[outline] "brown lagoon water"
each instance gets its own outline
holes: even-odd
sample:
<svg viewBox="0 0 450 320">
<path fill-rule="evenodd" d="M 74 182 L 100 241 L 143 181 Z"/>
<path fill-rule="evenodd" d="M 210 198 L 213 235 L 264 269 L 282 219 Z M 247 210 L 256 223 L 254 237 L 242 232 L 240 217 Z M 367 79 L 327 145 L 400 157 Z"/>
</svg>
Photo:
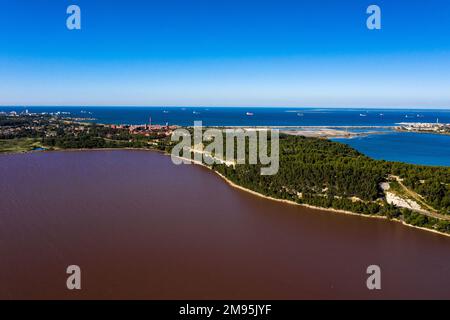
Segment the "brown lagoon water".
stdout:
<svg viewBox="0 0 450 320">
<path fill-rule="evenodd" d="M 151 152 L 125 151 L 101 151 L 97 152 L 66 152 L 0 156 L 0 298 L 29 298 L 33 299 L 60 298 L 229 299 L 250 298 L 254 299 L 345 298 L 450 298 L 450 238 L 410 228 L 388 221 L 329 213 L 271 201 L 234 189 L 209 170 L 196 166 L 173 166 L 169 157 Z M 69 292 L 65 286 L 67 265 L 78 264 L 82 269 L 82 292 Z M 366 267 L 376 263 L 382 268 L 382 290 L 374 293 L 366 289 Z"/>
</svg>

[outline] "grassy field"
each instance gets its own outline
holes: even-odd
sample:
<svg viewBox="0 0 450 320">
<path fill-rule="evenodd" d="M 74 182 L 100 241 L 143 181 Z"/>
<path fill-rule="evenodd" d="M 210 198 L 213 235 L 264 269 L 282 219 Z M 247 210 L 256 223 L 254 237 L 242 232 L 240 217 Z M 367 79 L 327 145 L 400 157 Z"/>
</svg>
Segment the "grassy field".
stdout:
<svg viewBox="0 0 450 320">
<path fill-rule="evenodd" d="M 41 148 L 42 146 L 40 140 L 36 139 L 28 138 L 24 138 L 22 139 L 0 140 L 0 153 L 9 153 L 26 152 L 34 150 L 36 148 Z"/>
</svg>

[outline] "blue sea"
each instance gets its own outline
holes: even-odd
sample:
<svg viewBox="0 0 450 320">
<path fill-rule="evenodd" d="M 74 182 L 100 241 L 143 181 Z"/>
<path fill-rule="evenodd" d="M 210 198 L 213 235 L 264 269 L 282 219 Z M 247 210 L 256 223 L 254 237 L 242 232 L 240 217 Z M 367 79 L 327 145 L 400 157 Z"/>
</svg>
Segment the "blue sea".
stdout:
<svg viewBox="0 0 450 320">
<path fill-rule="evenodd" d="M 410 109 L 370 109 L 358 108 L 339 109 L 317 108 L 272 108 L 210 107 L 0 107 L 0 111 L 8 112 L 13 111 L 22 112 L 27 109 L 31 112 L 42 113 L 68 112 L 74 117 L 94 118 L 96 122 L 108 124 L 142 124 L 147 123 L 151 120 L 153 124 L 173 124 L 185 126 L 192 126 L 195 121 L 202 121 L 204 126 L 384 126 L 389 127 L 401 122 L 433 122 L 450 123 L 450 110 Z M 427 134 L 388 132 L 384 134 L 372 135 L 350 139 L 333 139 L 340 142 L 346 143 L 363 153 L 376 159 L 380 159 L 427 165 L 450 166 L 450 136 Z"/>
<path fill-rule="evenodd" d="M 435 122 L 438 118 L 441 123 L 450 123 L 450 110 L 425 110 L 348 109 L 300 108 L 267 108 L 215 107 L 26 107 L 16 107 L 12 108 L 0 107 L 0 111 L 11 111 L 22 112 L 27 109 L 31 112 L 56 112 L 61 111 L 70 112 L 72 116 L 83 117 L 94 117 L 98 123 L 117 124 L 141 124 L 148 123 L 150 116 L 154 124 L 173 124 L 185 126 L 192 126 L 194 121 L 202 120 L 205 126 L 330 126 L 392 126 L 400 122 Z M 247 113 L 253 113 L 253 116 L 247 116 Z"/>
</svg>

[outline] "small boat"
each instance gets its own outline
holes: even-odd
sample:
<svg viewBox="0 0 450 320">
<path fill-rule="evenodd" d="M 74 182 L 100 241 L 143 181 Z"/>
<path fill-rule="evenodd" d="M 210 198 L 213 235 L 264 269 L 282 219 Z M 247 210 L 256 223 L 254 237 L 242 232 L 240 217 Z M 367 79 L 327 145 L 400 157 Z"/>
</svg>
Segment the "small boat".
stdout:
<svg viewBox="0 0 450 320">
<path fill-rule="evenodd" d="M 165 110 L 162 112 L 165 114 L 169 113 L 169 111 Z"/>
<path fill-rule="evenodd" d="M 362 114 L 361 112 L 360 117 L 366 117 L 368 115 L 366 114 Z"/>
<path fill-rule="evenodd" d="M 305 115 L 302 113 L 297 113 L 297 116 L 302 117 Z"/>
<path fill-rule="evenodd" d="M 248 116 L 254 116 L 254 113 L 248 112 L 245 114 Z"/>
<path fill-rule="evenodd" d="M 201 113 L 198 112 L 196 111 L 193 111 L 193 114 L 197 115 Z"/>
</svg>

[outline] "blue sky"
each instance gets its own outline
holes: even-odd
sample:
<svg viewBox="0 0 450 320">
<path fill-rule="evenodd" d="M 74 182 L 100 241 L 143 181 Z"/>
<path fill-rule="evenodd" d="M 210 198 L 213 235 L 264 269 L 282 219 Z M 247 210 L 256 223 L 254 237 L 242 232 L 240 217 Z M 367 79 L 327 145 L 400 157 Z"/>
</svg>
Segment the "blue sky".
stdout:
<svg viewBox="0 0 450 320">
<path fill-rule="evenodd" d="M 450 0 L 401 0 L 379 1 L 351 0 L 278 1 L 228 0 L 166 0 L 162 1 L 126 0 L 0 0 L 0 105 L 122 105 L 169 106 L 173 105 L 242 106 L 349 107 L 450 107 Z M 382 12 L 382 30 L 371 31 L 366 28 L 366 8 L 371 4 L 380 5 Z M 70 31 L 66 28 L 66 8 L 73 3 L 81 6 L 82 30 Z"/>
</svg>

